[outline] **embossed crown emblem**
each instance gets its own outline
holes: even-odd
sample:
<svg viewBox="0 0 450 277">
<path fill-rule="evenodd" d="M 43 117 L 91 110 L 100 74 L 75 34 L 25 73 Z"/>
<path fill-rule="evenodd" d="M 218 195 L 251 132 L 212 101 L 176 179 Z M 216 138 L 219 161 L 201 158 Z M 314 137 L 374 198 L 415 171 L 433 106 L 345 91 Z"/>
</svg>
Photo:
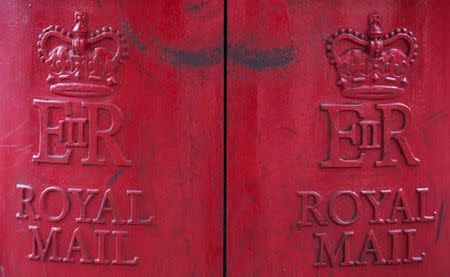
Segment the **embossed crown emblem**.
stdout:
<svg viewBox="0 0 450 277">
<path fill-rule="evenodd" d="M 341 29 L 330 36 L 327 41 L 326 46 L 327 56 L 331 65 L 335 65 L 338 75 L 337 85 L 341 87 L 343 96 L 354 98 L 379 99 L 393 98 L 404 92 L 404 89 L 408 84 L 406 76 L 417 55 L 418 49 L 417 41 L 412 32 L 404 28 L 398 28 L 391 32 L 384 34 L 381 27 L 379 14 L 369 14 L 367 35 L 363 35 L 351 29 Z"/>
<path fill-rule="evenodd" d="M 72 31 L 67 30 L 57 25 L 52 25 L 45 28 L 39 36 L 38 43 L 38 54 L 42 62 L 44 62 L 49 66 L 50 70 L 47 81 L 50 85 L 50 89 L 53 93 L 67 96 L 86 97 L 104 96 L 112 93 L 112 87 L 117 83 L 115 74 L 119 65 L 122 61 L 126 54 L 127 47 L 125 38 L 118 31 L 110 27 L 105 26 L 89 34 L 87 13 L 83 12 L 76 12 Z"/>
</svg>

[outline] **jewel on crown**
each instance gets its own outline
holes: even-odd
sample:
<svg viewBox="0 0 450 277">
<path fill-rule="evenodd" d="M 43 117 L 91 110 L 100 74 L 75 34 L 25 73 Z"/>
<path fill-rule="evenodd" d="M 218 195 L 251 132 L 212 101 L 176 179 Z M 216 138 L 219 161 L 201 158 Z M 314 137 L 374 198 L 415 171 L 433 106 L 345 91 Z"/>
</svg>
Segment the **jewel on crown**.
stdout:
<svg viewBox="0 0 450 277">
<path fill-rule="evenodd" d="M 412 32 L 404 28 L 398 28 L 391 32 L 384 34 L 381 28 L 380 17 L 377 13 L 369 15 L 367 35 L 363 35 L 351 29 L 341 29 L 330 36 L 327 41 L 326 46 L 327 56 L 330 63 L 335 66 L 338 74 L 337 84 L 342 90 L 342 94 L 347 97 L 355 98 L 376 99 L 382 99 L 393 98 L 404 92 L 404 89 L 408 84 L 406 75 L 417 56 L 418 48 L 417 41 Z"/>
<path fill-rule="evenodd" d="M 83 12 L 76 12 L 72 31 L 69 31 L 57 25 L 52 25 L 44 29 L 39 36 L 38 43 L 38 54 L 42 62 L 46 63 L 49 67 L 49 74 L 46 81 L 50 84 L 50 89 L 53 93 L 67 96 L 84 97 L 95 97 L 108 95 L 112 93 L 112 88 L 117 82 L 115 74 L 119 65 L 125 57 L 127 48 L 126 41 L 119 31 L 107 26 L 89 34 L 87 13 Z"/>
</svg>

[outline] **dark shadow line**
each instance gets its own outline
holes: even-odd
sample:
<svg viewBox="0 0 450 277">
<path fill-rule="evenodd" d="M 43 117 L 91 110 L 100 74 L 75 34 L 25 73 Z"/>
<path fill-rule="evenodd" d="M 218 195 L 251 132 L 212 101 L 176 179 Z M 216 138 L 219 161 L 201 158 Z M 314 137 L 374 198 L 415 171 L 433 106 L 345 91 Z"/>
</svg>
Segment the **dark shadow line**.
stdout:
<svg viewBox="0 0 450 277">
<path fill-rule="evenodd" d="M 228 4 L 228 0 L 224 0 L 224 24 L 223 29 L 224 34 L 223 43 L 223 77 L 224 75 L 223 84 L 224 89 L 223 100 L 223 144 L 224 144 L 223 151 L 224 151 L 223 156 L 223 196 L 223 277 L 227 277 L 227 216 L 227 176 L 227 136 L 228 123 L 227 116 L 227 80 L 228 82 L 227 74 L 228 66 L 227 68 L 228 54 L 228 18 L 227 14 Z"/>
</svg>

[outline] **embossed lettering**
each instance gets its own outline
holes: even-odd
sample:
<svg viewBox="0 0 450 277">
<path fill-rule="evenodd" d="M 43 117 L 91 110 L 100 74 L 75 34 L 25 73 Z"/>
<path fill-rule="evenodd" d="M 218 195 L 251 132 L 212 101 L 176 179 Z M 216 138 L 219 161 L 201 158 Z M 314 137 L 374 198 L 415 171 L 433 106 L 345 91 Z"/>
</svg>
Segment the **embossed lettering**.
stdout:
<svg viewBox="0 0 450 277">
<path fill-rule="evenodd" d="M 70 241 L 66 257 L 62 260 L 65 262 L 69 262 L 72 263 L 76 261 L 73 257 L 72 259 L 72 253 L 77 250 L 80 254 L 80 263 L 93 263 L 92 259 L 89 258 L 89 254 L 87 249 L 85 240 L 79 228 L 76 228 L 73 232 L 72 237 Z"/>
<path fill-rule="evenodd" d="M 323 232 L 313 232 L 313 237 L 318 239 L 318 251 L 313 266 L 323 267 L 328 266 L 346 266 L 353 265 L 363 266 L 369 264 L 377 265 L 392 264 L 405 264 L 421 262 L 425 259 L 425 252 L 418 252 L 414 247 L 416 228 L 386 230 L 384 237 L 389 243 L 379 242 L 380 234 L 373 229 L 369 229 L 365 235 L 361 250 L 356 257 L 352 256 L 351 249 L 353 241 L 357 241 L 357 234 L 352 230 L 344 232 L 337 244 L 331 242 L 327 233 Z M 418 222 L 423 223 L 434 222 L 437 212 L 432 215 L 428 215 L 425 203 L 425 196 L 429 189 L 419 187 L 412 191 L 416 197 L 417 209 L 417 217 L 413 216 L 409 204 L 415 202 L 408 202 L 403 188 L 397 190 L 391 200 L 388 196 L 393 193 L 391 189 L 369 190 L 360 190 L 359 193 L 351 190 L 339 190 L 330 195 L 328 206 L 328 216 L 335 224 L 349 226 L 359 221 L 364 212 L 360 212 L 363 207 L 358 195 L 364 195 L 367 199 L 364 204 L 371 207 L 371 214 L 368 220 L 369 224 L 385 224 Z M 318 192 L 310 191 L 300 191 L 296 193 L 300 198 L 301 211 L 297 223 L 298 227 L 312 226 L 314 222 L 318 225 L 325 220 L 319 209 L 321 204 L 327 203 Z M 345 203 L 343 199 L 348 199 L 351 203 Z M 388 247 L 384 253 L 382 247 Z M 403 215 L 403 219 L 398 217 Z M 315 218 L 315 221 L 311 217 Z"/>
<path fill-rule="evenodd" d="M 314 191 L 301 191 L 297 192 L 298 197 L 299 196 L 301 203 L 300 219 L 297 222 L 297 226 L 299 227 L 312 225 L 312 222 L 308 218 L 308 210 L 311 215 L 315 218 L 319 225 L 328 225 L 328 222 L 325 221 L 318 209 L 319 205 L 322 200 L 322 198 L 320 194 Z M 312 202 L 310 205 L 308 202 L 310 197 Z"/>
<path fill-rule="evenodd" d="M 50 153 L 49 146 L 50 141 L 49 140 L 50 136 L 55 136 L 59 142 L 63 141 L 63 128 L 64 120 L 59 120 L 57 124 L 53 126 L 49 126 L 50 114 L 52 110 L 58 109 L 63 111 L 66 116 L 71 116 L 71 106 L 69 102 L 58 100 L 43 100 L 35 99 L 33 102 L 34 106 L 38 107 L 39 111 L 39 124 L 40 128 L 39 147 L 39 152 L 33 155 L 32 161 L 37 162 L 63 164 L 67 164 L 73 149 L 65 147 L 63 153 Z"/>
<path fill-rule="evenodd" d="M 321 167 L 327 168 L 332 167 L 340 168 L 345 167 L 362 167 L 365 159 L 365 151 L 376 150 L 380 151 L 382 156 L 381 160 L 374 162 L 377 167 L 388 166 L 398 166 L 398 160 L 394 158 L 394 142 L 398 145 L 400 152 L 404 157 L 407 165 L 415 166 L 420 164 L 420 161 L 413 152 L 407 138 L 409 131 L 407 127 L 412 120 L 412 116 L 411 109 L 403 103 L 390 103 L 388 104 L 377 104 L 372 111 L 369 104 L 320 104 L 321 109 L 327 112 L 329 120 L 329 148 L 327 160 L 320 162 Z M 341 140 L 348 140 L 350 144 L 356 146 L 358 156 L 354 158 L 348 158 L 342 153 Z M 341 127 L 343 113 L 352 113 L 356 115 L 358 119 L 346 128 Z M 382 115 L 380 119 L 368 119 L 375 111 L 381 111 Z M 400 114 L 402 119 L 400 123 L 393 119 L 393 115 L 394 111 Z M 396 129 L 395 125 L 401 125 L 400 129 Z M 379 133 L 381 133 L 382 142 L 380 142 Z"/>
<path fill-rule="evenodd" d="M 420 216 L 415 219 L 419 222 L 431 222 L 435 220 L 437 213 L 437 211 L 435 211 L 432 213 L 434 214 L 429 216 L 425 215 L 425 205 L 424 194 L 429 192 L 429 189 L 427 188 L 417 188 L 416 190 L 419 196 L 419 202 L 418 207 L 419 215 Z"/>
<path fill-rule="evenodd" d="M 74 102 L 59 100 L 45 100 L 35 99 L 33 103 L 39 109 L 40 127 L 39 152 L 33 155 L 33 161 L 39 163 L 47 163 L 68 164 L 72 155 L 73 150 L 79 148 L 87 148 L 87 157 L 82 158 L 81 164 L 98 165 L 105 165 L 105 159 L 104 155 L 99 154 L 99 143 L 103 142 L 106 147 L 105 149 L 117 166 L 131 166 L 131 161 L 126 159 L 118 143 L 114 137 L 120 130 L 122 124 L 123 116 L 119 108 L 115 105 L 110 103 L 90 102 Z M 102 127 L 99 121 L 99 113 L 103 111 L 110 119 L 110 125 L 104 128 Z M 73 118 L 73 110 L 83 110 L 88 115 L 80 114 Z M 52 142 L 62 152 L 56 152 L 49 147 Z M 87 136 L 88 141 L 85 140 L 85 126 L 87 126 L 88 133 Z M 64 116 L 57 118 L 59 114 L 58 111 L 62 112 Z M 52 121 L 57 121 L 55 125 L 50 125 Z"/>
<path fill-rule="evenodd" d="M 131 166 L 131 161 L 127 160 L 123 154 L 116 140 L 112 136 L 118 132 L 121 128 L 122 114 L 120 110 L 116 105 L 110 104 L 82 102 L 82 106 L 88 110 L 88 118 L 90 126 L 89 131 L 89 139 L 90 143 L 88 147 L 88 157 L 82 160 L 82 164 L 89 164 L 100 165 L 104 164 L 104 158 L 100 158 L 98 155 L 98 145 L 99 139 L 102 139 L 105 143 L 111 154 L 114 160 L 118 165 L 127 166 Z M 98 114 L 100 110 L 104 110 L 108 112 L 111 117 L 111 125 L 106 129 L 99 129 L 98 122 Z"/>
<path fill-rule="evenodd" d="M 377 166 L 394 166 L 398 164 L 398 160 L 394 159 L 392 153 L 393 151 L 392 140 L 396 141 L 408 165 L 417 165 L 421 162 L 414 154 L 406 138 L 407 130 L 408 123 L 410 122 L 412 117 L 412 113 L 410 108 L 404 104 L 400 103 L 394 103 L 390 104 L 377 104 L 376 108 L 382 111 L 383 119 L 383 160 L 375 162 Z M 392 118 L 393 110 L 401 113 L 404 118 L 403 128 L 396 130 L 392 127 L 393 122 Z"/>
<path fill-rule="evenodd" d="M 51 247 L 52 249 L 51 254 L 48 259 L 48 261 L 61 261 L 63 258 L 58 256 L 58 246 L 57 233 L 61 231 L 61 228 L 57 227 L 52 227 L 47 239 L 45 243 L 42 239 L 39 227 L 30 225 L 29 229 L 32 233 L 32 248 L 31 252 L 28 256 L 29 259 L 35 260 L 39 260 L 44 261 L 48 252 Z"/>
<path fill-rule="evenodd" d="M 314 262 L 314 266 L 320 267 L 329 266 L 329 265 L 333 266 L 338 264 L 342 266 L 346 266 L 353 265 L 354 261 L 351 260 L 350 255 L 351 250 L 350 245 L 349 238 L 353 237 L 353 231 L 344 232 L 337 246 L 335 251 L 333 253 L 331 246 L 327 233 L 314 233 L 313 237 L 319 239 L 319 250 L 316 261 Z"/>
<path fill-rule="evenodd" d="M 136 197 L 138 196 L 142 196 L 144 191 L 140 190 L 127 190 L 127 194 L 129 195 L 130 199 L 130 218 L 125 222 L 128 224 L 139 224 L 148 225 L 152 224 L 152 218 L 151 216 L 147 218 L 137 218 L 137 216 L 136 209 L 137 211 L 136 202 Z"/>
<path fill-rule="evenodd" d="M 403 260 L 406 263 L 412 263 L 423 262 L 424 258 L 425 258 L 425 254 L 424 252 L 420 253 L 420 256 L 414 256 L 414 236 L 416 232 L 416 229 L 405 229 L 407 230 L 403 230 L 403 231 L 407 237 L 407 258 Z"/>
<path fill-rule="evenodd" d="M 111 223 L 114 224 L 123 224 L 126 222 L 125 221 L 119 218 L 116 209 L 115 199 L 111 192 L 111 189 L 107 189 L 104 194 L 101 205 L 100 206 L 98 211 L 97 216 L 92 222 L 97 223 L 105 223 L 104 216 L 104 212 L 110 212 L 112 216 L 112 220 Z"/>
<path fill-rule="evenodd" d="M 369 220 L 370 225 L 371 224 L 379 224 L 384 223 L 384 221 L 381 217 L 380 212 L 381 204 L 384 202 L 387 197 L 387 195 L 391 194 L 391 190 L 380 190 L 380 194 L 381 194 L 379 202 L 375 197 L 375 190 L 362 190 L 361 193 L 362 194 L 367 197 L 367 198 L 373 209 L 373 216 L 371 220 Z"/>
<path fill-rule="evenodd" d="M 55 186 L 51 186 L 49 187 L 48 187 L 42 192 L 40 196 L 39 203 L 40 211 L 44 218 L 50 221 L 59 221 L 63 219 L 67 213 L 69 209 L 69 200 L 67 194 L 64 190 L 59 187 Z M 60 195 L 59 199 L 61 199 L 61 210 L 59 215 L 49 215 L 47 209 L 47 195 L 52 192 L 55 192 Z"/>
<path fill-rule="evenodd" d="M 99 189 L 64 188 L 57 186 L 50 186 L 43 189 L 39 196 L 39 210 L 35 211 L 33 204 L 35 191 L 31 185 L 19 184 L 15 187 L 19 190 L 19 210 L 16 215 L 18 219 L 25 220 L 42 215 L 42 219 L 51 222 L 61 221 L 70 215 L 71 200 L 76 201 L 80 210 L 74 213 L 74 223 L 85 223 L 133 225 L 151 225 L 154 217 L 150 216 L 144 216 L 139 211 L 139 202 L 145 194 L 143 190 L 135 189 L 128 189 L 121 200 L 129 199 L 129 206 L 123 206 L 130 209 L 120 212 L 126 212 L 130 217 L 126 220 L 119 217 L 119 210 L 123 205 L 118 206 L 112 189 L 105 190 L 101 199 L 95 199 L 95 195 L 99 194 Z M 51 227 L 50 233 L 42 239 L 39 226 L 29 225 L 32 240 L 31 251 L 28 256 L 30 260 L 50 261 L 70 263 L 93 264 L 134 265 L 138 263 L 139 257 L 126 255 L 127 250 L 126 243 L 129 231 L 120 230 L 93 229 L 91 225 L 84 229 L 77 227 L 70 230 L 71 237 L 64 239 L 64 229 L 71 225 L 66 221 L 63 228 L 57 227 Z M 95 205 L 97 215 L 94 219 L 88 215 L 93 203 L 102 202 Z M 61 242 L 65 243 L 66 256 L 61 257 L 58 253 Z M 89 249 L 89 241 L 95 237 L 97 249 Z M 90 237 L 86 230 L 92 230 Z M 93 258 L 90 253 L 97 253 Z M 108 212 L 110 217 L 106 219 Z"/>
<path fill-rule="evenodd" d="M 400 188 L 397 192 L 390 218 L 385 220 L 388 223 L 397 223 L 398 220 L 395 217 L 398 212 L 403 212 L 404 216 L 403 222 L 414 222 L 414 218 L 412 215 L 405 197 L 403 189 Z"/>
<path fill-rule="evenodd" d="M 67 139 L 66 146 L 69 147 L 86 147 L 87 143 L 84 140 L 84 125 L 87 121 L 87 119 L 85 118 L 67 118 L 63 121 L 67 124 Z M 75 137 L 75 129 L 77 132 L 77 137 Z"/>
<path fill-rule="evenodd" d="M 358 122 L 358 123 L 361 128 L 361 143 L 359 147 L 359 149 L 378 149 L 381 147 L 378 138 L 378 133 L 379 127 L 381 124 L 381 122 L 377 120 L 362 120 Z"/>
<path fill-rule="evenodd" d="M 321 162 L 321 167 L 358 167 L 362 166 L 363 160 L 365 154 L 361 152 L 359 157 L 355 159 L 346 159 L 341 156 L 341 152 L 340 141 L 343 139 L 348 139 L 351 144 L 357 144 L 357 131 L 356 124 L 351 125 L 348 130 L 343 130 L 339 129 L 340 123 L 341 113 L 345 111 L 356 112 L 359 118 L 363 111 L 362 109 L 362 105 L 358 104 L 320 104 L 321 109 L 327 111 L 329 116 L 330 126 L 329 134 L 330 138 L 329 151 L 329 156 L 327 160 Z"/>
<path fill-rule="evenodd" d="M 26 209 L 28 206 L 33 215 L 33 219 L 37 220 L 38 219 L 40 218 L 40 215 L 36 213 L 36 212 L 32 204 L 33 201 L 35 196 L 35 193 L 31 186 L 24 184 L 18 184 L 17 183 L 16 188 L 20 190 L 19 205 L 19 210 L 16 214 L 16 218 L 21 219 L 28 219 L 28 214 L 26 213 Z"/>
<path fill-rule="evenodd" d="M 356 263 L 360 265 L 366 265 L 368 261 L 364 261 L 365 256 L 368 254 L 373 254 L 374 258 L 374 264 L 383 264 L 387 263 L 383 256 L 375 235 L 372 229 L 368 232 L 368 233 L 365 240 L 362 252 L 361 253 L 359 259 Z"/>
<path fill-rule="evenodd" d="M 329 208 L 329 213 L 331 218 L 336 224 L 341 225 L 349 225 L 355 223 L 358 218 L 361 205 L 358 194 L 352 191 L 346 190 L 341 190 L 343 191 L 338 191 L 334 193 L 330 201 Z M 345 196 L 345 195 L 349 196 L 353 201 L 354 205 L 354 213 L 351 219 L 345 220 L 338 216 L 336 210 L 336 202 L 337 198 L 341 196 Z"/>
<path fill-rule="evenodd" d="M 350 266 L 354 265 L 362 266 L 370 264 L 379 265 L 389 264 L 393 265 L 398 264 L 405 264 L 422 262 L 425 257 L 424 251 L 418 255 L 414 255 L 414 236 L 417 229 L 407 229 L 403 230 L 397 229 L 387 231 L 388 237 L 391 237 L 390 250 L 384 254 L 374 230 L 370 229 L 365 236 L 360 253 L 357 260 L 352 259 L 352 247 L 350 238 L 354 237 L 354 231 L 347 231 L 343 233 L 338 243 L 335 251 L 333 251 L 332 245 L 327 233 L 313 233 L 313 237 L 318 239 L 318 251 L 313 265 L 317 267 Z M 405 250 L 406 257 L 401 260 L 399 250 L 400 245 L 405 246 Z M 406 244 L 400 244 L 399 241 L 403 236 L 406 240 Z M 389 256 L 390 252 L 390 258 L 386 259 L 385 257 Z M 371 259 L 369 260 L 370 255 Z"/>
<path fill-rule="evenodd" d="M 69 192 L 77 195 L 77 198 L 79 203 L 80 211 L 80 216 L 75 219 L 77 223 L 88 223 L 92 221 L 92 219 L 87 217 L 86 214 L 87 213 L 86 208 L 92 199 L 99 191 L 98 189 L 88 189 L 86 190 L 87 194 L 86 198 L 83 199 L 82 195 L 83 193 L 83 189 L 73 188 L 69 188 L 68 190 Z"/>
<path fill-rule="evenodd" d="M 132 265 L 136 265 L 139 257 L 136 256 L 128 260 L 124 259 L 122 251 L 123 251 L 122 242 L 127 235 L 128 235 L 128 231 L 113 231 L 112 234 L 115 238 L 115 249 L 116 253 L 115 258 L 112 262 L 112 264 Z"/>
<path fill-rule="evenodd" d="M 95 230 L 95 233 L 97 237 L 97 257 L 94 261 L 94 263 L 99 264 L 108 264 L 109 262 L 109 260 L 105 258 L 105 237 L 111 232 L 108 230 L 102 230 L 98 229 L 100 230 Z"/>
<path fill-rule="evenodd" d="M 398 247 L 398 241 L 399 235 L 403 232 L 400 230 L 389 230 L 388 232 L 391 237 L 391 259 L 388 260 L 388 263 L 391 264 L 397 264 L 401 263 L 401 259 L 399 258 Z"/>
<path fill-rule="evenodd" d="M 124 249 L 125 239 L 128 235 L 128 231 L 118 230 L 110 230 L 95 229 L 93 233 L 97 239 L 97 256 L 94 260 L 91 256 L 87 243 L 87 237 L 82 232 L 80 228 L 75 228 L 71 234 L 70 240 L 68 240 L 66 256 L 64 258 L 59 256 L 58 252 L 60 241 L 60 237 L 63 233 L 61 228 L 57 227 L 52 227 L 47 239 L 44 241 L 41 236 L 39 226 L 29 226 L 32 236 L 32 244 L 31 253 L 27 256 L 31 260 L 50 261 L 57 262 L 74 263 L 78 261 L 82 264 L 101 264 L 124 265 L 136 265 L 139 259 L 137 256 L 130 258 L 125 257 Z M 114 246 L 107 246 L 107 238 L 110 233 L 114 239 Z M 111 251 L 115 258 L 111 261 L 106 258 L 107 250 Z"/>
</svg>

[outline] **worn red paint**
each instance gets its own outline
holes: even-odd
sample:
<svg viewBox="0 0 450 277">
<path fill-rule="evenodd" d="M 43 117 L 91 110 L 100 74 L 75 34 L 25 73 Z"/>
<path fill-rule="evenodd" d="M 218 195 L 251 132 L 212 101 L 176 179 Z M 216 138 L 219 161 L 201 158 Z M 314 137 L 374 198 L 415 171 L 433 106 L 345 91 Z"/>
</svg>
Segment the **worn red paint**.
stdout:
<svg viewBox="0 0 450 277">
<path fill-rule="evenodd" d="M 0 37 L 0 48 L 2 53 L 0 91 L 0 161 L 1 197 L 0 218 L 3 227 L 0 233 L 0 276 L 222 276 L 223 162 L 223 59 L 223 3 L 219 1 L 193 1 L 189 0 L 120 2 L 114 1 L 83 1 L 5 1 L 0 8 L 0 25 L 5 27 Z"/>
<path fill-rule="evenodd" d="M 450 8 L 448 1 L 313 1 L 257 0 L 239 1 L 229 0 L 229 35 L 230 51 L 228 89 L 228 245 L 227 267 L 230 276 L 423 276 L 448 276 L 450 266 L 446 263 L 450 242 L 443 232 L 448 232 L 449 223 L 446 219 L 446 203 L 449 193 L 448 125 L 449 81 L 445 76 L 450 60 L 447 53 L 449 26 L 445 10 Z"/>
<path fill-rule="evenodd" d="M 228 276 L 399 276 L 447 276 L 450 268 L 446 262 L 449 243 L 445 201 L 448 196 L 448 95 L 449 79 L 445 76 L 450 61 L 447 54 L 449 26 L 446 16 L 450 7 L 447 1 L 360 1 L 228 0 L 228 45 L 223 46 L 223 1 L 185 0 L 127 2 L 72 0 L 49 4 L 44 1 L 6 1 L 0 9 L 0 24 L 5 27 L 0 36 L 1 61 L 0 142 L 0 219 L 5 223 L 0 233 L 0 276 L 221 276 L 225 257 Z M 228 210 L 223 210 L 224 145 L 223 82 L 228 81 L 228 150 Z M 228 54 L 228 80 L 222 79 L 224 49 Z M 227 245 L 222 245 L 224 227 L 227 231 Z M 225 215 L 229 226 L 221 226 Z M 229 256 L 221 257 L 225 246 Z"/>
</svg>

